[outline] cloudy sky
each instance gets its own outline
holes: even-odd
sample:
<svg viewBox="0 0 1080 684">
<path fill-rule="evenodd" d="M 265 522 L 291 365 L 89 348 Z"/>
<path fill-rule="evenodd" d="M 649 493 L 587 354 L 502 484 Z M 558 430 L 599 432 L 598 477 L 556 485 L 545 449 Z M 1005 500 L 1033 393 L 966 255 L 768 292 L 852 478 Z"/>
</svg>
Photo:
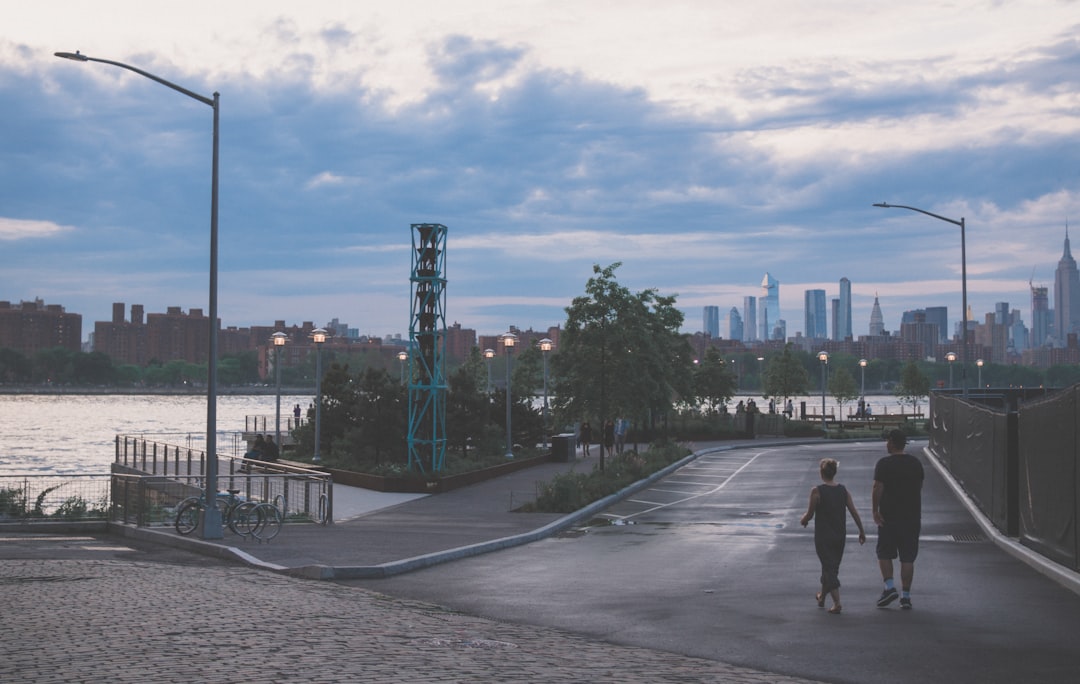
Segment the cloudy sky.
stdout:
<svg viewBox="0 0 1080 684">
<path fill-rule="evenodd" d="M 852 280 L 855 334 L 866 334 L 875 292 L 892 330 L 905 309 L 947 305 L 951 324 L 960 316 L 960 229 L 912 211 L 872 208 L 874 201 L 911 205 L 966 222 L 969 300 L 976 319 L 1006 300 L 1030 323 L 1029 281 L 1051 286 L 1068 221 L 1080 222 L 1080 3 L 1046 0 L 941 2 L 638 0 L 287 1 L 150 3 L 139 0 L 0 2 L 0 301 L 42 299 L 83 315 L 84 335 L 119 302 L 144 304 L 148 312 L 207 307 L 212 109 L 114 65 L 57 59 L 55 51 L 74 51 L 139 67 L 206 96 L 221 92 L 220 315 L 224 326 L 340 319 L 368 335 L 408 334 L 411 223 L 436 222 L 448 226 L 447 319 L 486 334 L 560 324 L 596 264 L 624 263 L 616 273 L 626 287 L 677 294 L 687 333 L 702 329 L 702 306 L 738 307 L 768 272 L 781 282 L 781 310 L 790 334 L 803 329 L 803 290 L 821 288 L 836 298 L 841 276 Z"/>
</svg>

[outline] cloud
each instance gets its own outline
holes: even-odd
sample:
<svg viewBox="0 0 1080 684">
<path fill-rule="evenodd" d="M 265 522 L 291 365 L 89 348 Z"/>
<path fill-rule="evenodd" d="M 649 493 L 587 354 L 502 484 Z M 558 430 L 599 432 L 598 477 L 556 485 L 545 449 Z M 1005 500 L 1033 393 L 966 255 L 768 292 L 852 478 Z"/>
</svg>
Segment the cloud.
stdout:
<svg viewBox="0 0 1080 684">
<path fill-rule="evenodd" d="M 28 220 L 0 217 L 0 240 L 7 241 L 34 239 L 44 239 L 56 237 L 74 230 L 73 226 L 60 225 L 52 222 L 39 220 Z"/>
</svg>

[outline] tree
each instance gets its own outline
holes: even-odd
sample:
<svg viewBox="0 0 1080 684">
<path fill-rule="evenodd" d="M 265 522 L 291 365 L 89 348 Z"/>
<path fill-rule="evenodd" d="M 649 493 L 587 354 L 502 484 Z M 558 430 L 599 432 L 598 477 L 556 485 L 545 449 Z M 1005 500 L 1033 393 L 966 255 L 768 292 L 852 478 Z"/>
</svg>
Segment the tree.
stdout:
<svg viewBox="0 0 1080 684">
<path fill-rule="evenodd" d="M 921 398 L 928 395 L 930 386 L 930 381 L 919 369 L 915 362 L 911 361 L 902 369 L 900 381 L 895 390 L 895 394 L 901 404 L 908 404 L 912 405 L 914 413 L 918 413 L 918 404 Z"/>
<path fill-rule="evenodd" d="M 833 374 L 828 383 L 828 390 L 831 395 L 837 402 L 839 406 L 839 414 L 838 419 L 842 426 L 843 416 L 843 407 L 846 402 L 853 401 L 859 397 L 859 389 L 853 377 L 846 367 L 840 367 Z"/>
<path fill-rule="evenodd" d="M 490 400 L 485 391 L 486 379 L 481 381 L 474 369 L 478 366 L 482 369 L 479 352 L 475 347 L 468 360 L 448 377 L 449 390 L 447 396 L 446 416 L 448 447 L 457 449 L 463 456 L 467 456 L 469 444 L 477 445 L 483 436 L 485 427 L 490 423 L 489 416 Z M 473 364 L 474 356 L 477 363 Z"/>
<path fill-rule="evenodd" d="M 765 398 L 780 399 L 783 406 L 790 397 L 807 394 L 809 385 L 809 375 L 803 362 L 793 354 L 790 342 L 785 347 L 782 354 L 771 358 L 764 371 L 763 394 Z"/>
<path fill-rule="evenodd" d="M 593 265 L 593 276 L 586 282 L 586 294 L 575 298 L 566 310 L 568 317 L 561 336 L 559 353 L 552 358 L 555 379 L 554 404 L 559 422 L 573 422 L 585 418 L 600 426 L 608 419 L 618 416 L 641 419 L 649 415 L 666 414 L 676 396 L 692 397 L 692 351 L 688 342 L 679 333 L 684 315 L 674 306 L 675 296 L 663 296 L 651 289 L 634 294 L 617 282 L 614 271 L 622 264 L 616 263 L 604 268 Z"/>
<path fill-rule="evenodd" d="M 710 412 L 715 412 L 718 406 L 727 403 L 736 393 L 736 378 L 718 350 L 714 347 L 708 349 L 705 354 L 705 358 L 701 360 L 694 370 L 694 391 L 696 396 L 707 403 Z"/>
</svg>

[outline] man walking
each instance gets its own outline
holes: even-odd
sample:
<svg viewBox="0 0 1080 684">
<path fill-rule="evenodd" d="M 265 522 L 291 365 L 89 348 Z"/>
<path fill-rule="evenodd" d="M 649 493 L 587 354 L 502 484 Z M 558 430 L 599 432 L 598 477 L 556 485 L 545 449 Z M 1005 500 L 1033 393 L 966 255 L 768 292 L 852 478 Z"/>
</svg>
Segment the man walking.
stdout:
<svg viewBox="0 0 1080 684">
<path fill-rule="evenodd" d="M 921 529 L 921 490 L 924 478 L 923 466 L 917 458 L 905 452 L 907 437 L 901 430 L 892 430 L 888 436 L 886 447 L 889 454 L 878 461 L 875 468 L 872 495 L 872 510 L 874 522 L 879 527 L 876 552 L 885 587 L 877 602 L 878 607 L 888 606 L 899 597 L 901 609 L 912 609 L 910 594 Z M 893 560 L 899 556 L 902 594 L 898 594 L 893 577 Z"/>
</svg>

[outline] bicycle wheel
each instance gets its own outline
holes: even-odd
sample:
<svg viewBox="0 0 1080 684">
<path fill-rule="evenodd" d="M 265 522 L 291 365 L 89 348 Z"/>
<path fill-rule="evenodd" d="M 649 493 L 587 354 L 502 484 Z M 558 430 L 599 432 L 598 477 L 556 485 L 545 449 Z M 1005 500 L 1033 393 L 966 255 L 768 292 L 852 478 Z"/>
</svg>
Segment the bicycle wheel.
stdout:
<svg viewBox="0 0 1080 684">
<path fill-rule="evenodd" d="M 199 523 L 200 513 L 202 508 L 200 499 L 196 497 L 192 497 L 183 501 L 178 507 L 174 525 L 177 532 L 182 535 L 187 535 L 194 531 Z"/>
<path fill-rule="evenodd" d="M 260 523 L 254 532 L 254 536 L 260 541 L 268 541 L 277 536 L 281 529 L 283 522 L 280 510 L 272 504 L 268 503 L 261 503 L 256 508 L 260 517 Z"/>
<path fill-rule="evenodd" d="M 254 534 L 261 523 L 261 513 L 259 510 L 259 504 L 252 502 L 244 502 L 232 508 L 228 520 L 228 526 L 234 533 L 244 537 Z"/>
</svg>

